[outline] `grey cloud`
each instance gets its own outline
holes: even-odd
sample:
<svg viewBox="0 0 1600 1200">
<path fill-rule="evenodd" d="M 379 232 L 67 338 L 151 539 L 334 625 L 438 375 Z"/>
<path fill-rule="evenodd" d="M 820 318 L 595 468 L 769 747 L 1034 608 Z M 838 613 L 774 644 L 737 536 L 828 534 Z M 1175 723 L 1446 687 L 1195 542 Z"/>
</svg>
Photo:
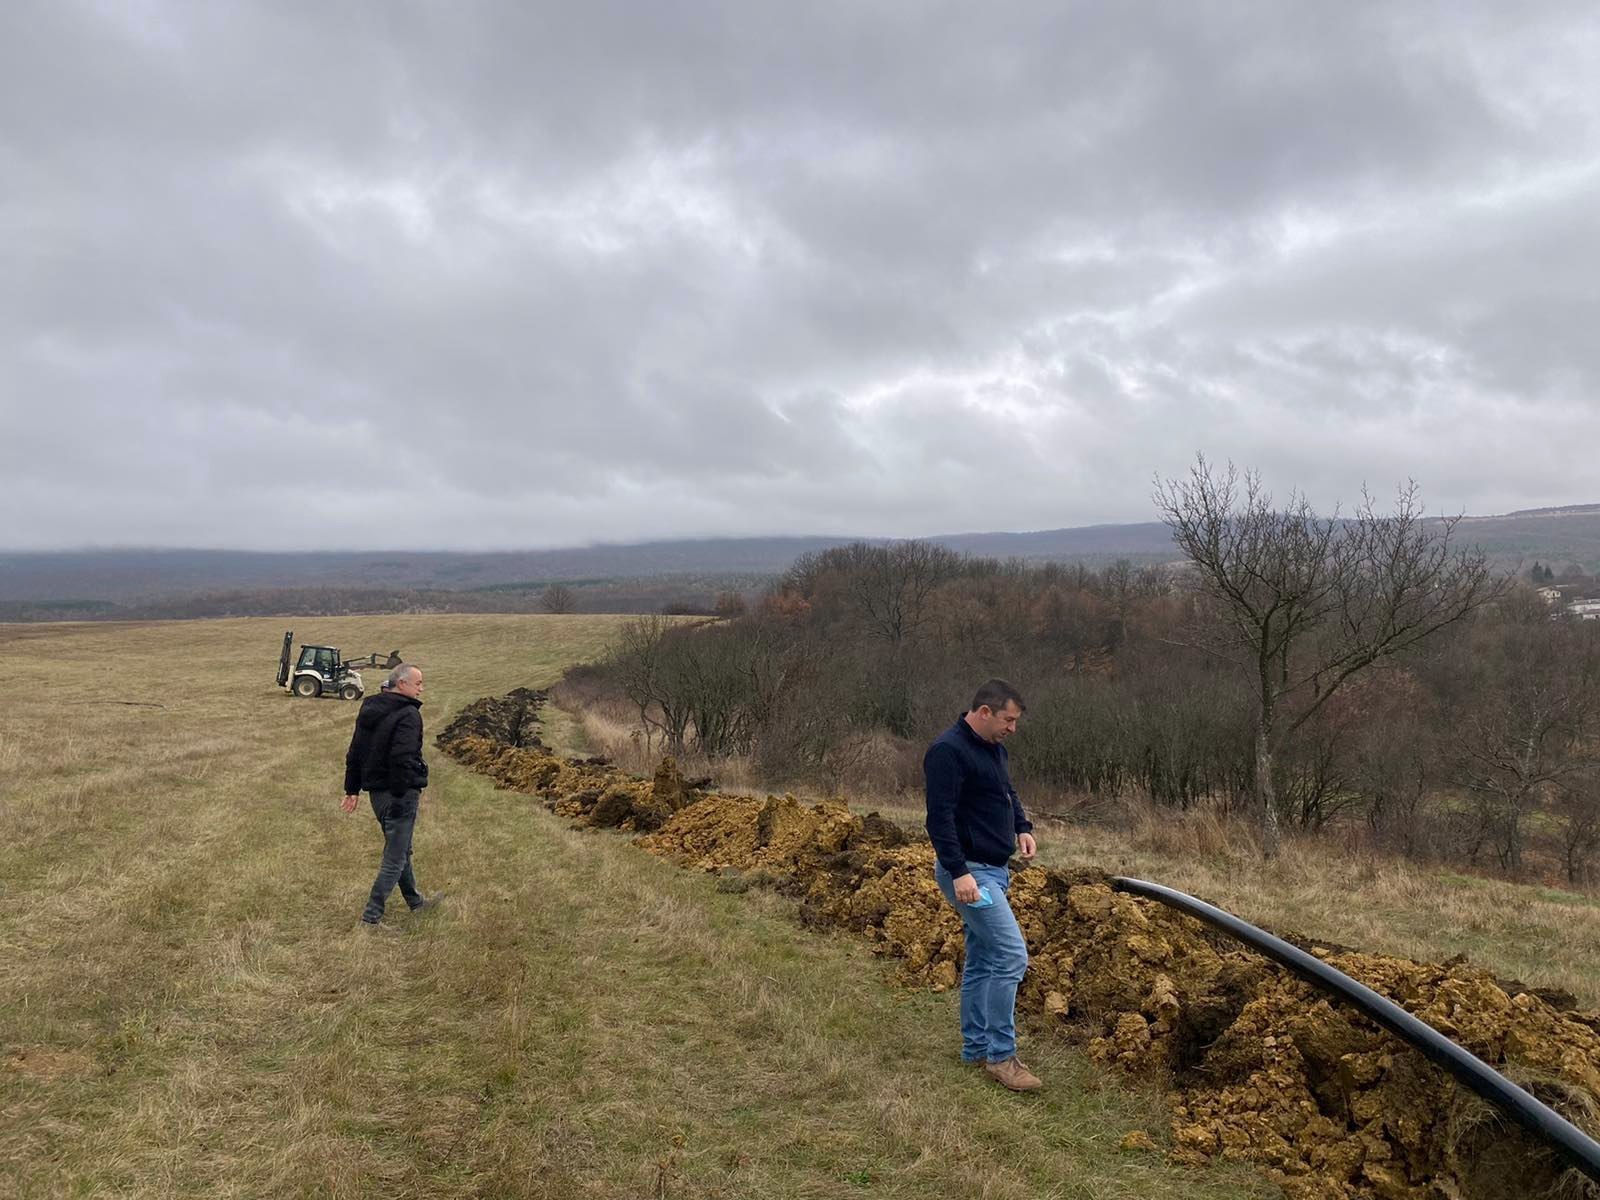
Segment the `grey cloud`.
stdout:
<svg viewBox="0 0 1600 1200">
<path fill-rule="evenodd" d="M 43 1 L 7 9 L 0 63 L 0 544 L 366 545 L 395 535 L 388 511 L 409 502 L 412 545 L 515 546 L 686 534 L 820 531 L 901 534 L 993 527 L 972 498 L 991 479 L 1008 480 L 1014 528 L 1148 518 L 1151 474 L 1181 472 L 1196 449 L 1248 463 L 1324 502 L 1415 475 L 1431 499 L 1473 510 L 1593 498 L 1594 472 L 1576 450 L 1597 434 L 1597 25 L 1582 4 L 995 5 L 519 4 L 79 4 Z"/>
</svg>

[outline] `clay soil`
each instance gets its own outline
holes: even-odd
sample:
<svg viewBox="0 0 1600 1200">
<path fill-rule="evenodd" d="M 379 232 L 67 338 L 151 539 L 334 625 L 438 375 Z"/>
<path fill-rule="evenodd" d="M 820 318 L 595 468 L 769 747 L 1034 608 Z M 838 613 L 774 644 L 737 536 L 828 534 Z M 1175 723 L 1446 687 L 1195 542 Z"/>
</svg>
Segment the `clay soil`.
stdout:
<svg viewBox="0 0 1600 1200">
<path fill-rule="evenodd" d="M 1115 892 L 1105 874 L 1026 867 L 1014 873 L 1010 900 L 1028 942 L 1031 960 L 1018 1009 L 1083 1047 L 1105 1070 L 1155 1080 L 1167 1089 L 1172 1115 L 1170 1157 L 1196 1166 L 1215 1158 L 1260 1163 L 1295 1200 L 1373 1197 L 1395 1200 L 1500 1200 L 1515 1197 L 1600 1197 L 1598 1188 L 1393 1036 L 1218 932 L 1151 901 Z M 730 889 L 766 884 L 797 898 L 808 925 L 852 931 L 895 960 L 904 983 L 941 990 L 956 987 L 962 960 L 961 925 L 934 885 L 931 847 L 875 814 L 861 818 L 839 800 L 806 806 L 790 796 L 749 797 L 711 794 L 686 782 L 669 757 L 649 780 L 624 775 L 603 760 L 567 760 L 548 754 L 528 732 L 542 695 L 522 692 L 473 704 L 438 740 L 445 752 L 576 822 L 637 832 L 643 849 L 719 875 Z M 1577 1011 L 1564 998 L 1533 994 L 1460 960 L 1430 964 L 1319 945 L 1278 931 L 1452 1038 L 1593 1135 L 1600 1134 L 1600 1012 Z"/>
</svg>

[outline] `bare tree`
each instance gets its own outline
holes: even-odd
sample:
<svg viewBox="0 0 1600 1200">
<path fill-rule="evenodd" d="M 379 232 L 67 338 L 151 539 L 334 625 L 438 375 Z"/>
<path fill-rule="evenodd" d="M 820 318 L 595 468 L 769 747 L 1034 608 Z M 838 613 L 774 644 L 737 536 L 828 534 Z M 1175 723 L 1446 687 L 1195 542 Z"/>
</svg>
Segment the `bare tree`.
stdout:
<svg viewBox="0 0 1600 1200">
<path fill-rule="evenodd" d="M 1292 493 L 1285 508 L 1276 507 L 1253 471 L 1240 476 L 1232 465 L 1218 475 L 1201 455 L 1187 480 L 1156 480 L 1155 502 L 1177 545 L 1187 555 L 1213 618 L 1199 632 L 1194 644 L 1234 664 L 1250 677 L 1256 703 L 1255 762 L 1256 797 L 1263 820 L 1265 853 L 1275 855 L 1280 844 L 1279 812 L 1273 784 L 1273 754 L 1356 673 L 1409 649 L 1499 595 L 1506 581 L 1492 575 L 1480 550 L 1453 551 L 1449 543 L 1456 521 L 1425 522 L 1414 482 L 1401 489 L 1393 514 L 1378 515 L 1367 496 L 1351 518 L 1318 517 L 1305 497 Z"/>
<path fill-rule="evenodd" d="M 1573 840 L 1564 850 L 1570 871 L 1583 853 L 1585 798 L 1594 785 L 1585 777 L 1595 769 L 1590 744 L 1600 696 L 1600 648 L 1588 629 L 1555 625 L 1544 619 L 1508 631 L 1492 654 L 1478 656 L 1467 711 L 1455 724 L 1455 780 L 1471 798 L 1476 821 L 1468 854 L 1475 856 L 1486 840 L 1492 844 L 1504 870 L 1520 872 L 1528 839 L 1529 817 L 1553 799 L 1568 821 L 1562 832 Z"/>
<path fill-rule="evenodd" d="M 860 542 L 800 556 L 785 575 L 784 585 L 811 599 L 827 582 L 839 587 L 853 616 L 860 621 L 868 637 L 898 646 L 916 636 L 930 615 L 930 600 L 937 589 L 960 572 L 963 557 L 937 544 L 912 540 L 885 546 Z"/>
<path fill-rule="evenodd" d="M 541 605 L 548 613 L 572 613 L 576 606 L 576 598 L 572 588 L 560 583 L 552 583 L 545 588 L 541 594 Z"/>
<path fill-rule="evenodd" d="M 672 622 L 664 616 L 647 616 L 623 626 L 606 666 L 636 711 L 648 753 L 658 736 L 665 750 L 680 755 L 692 748 L 714 759 L 749 752 L 758 734 L 771 722 L 794 673 L 804 666 L 804 657 L 789 627 L 777 622 Z"/>
<path fill-rule="evenodd" d="M 726 619 L 735 619 L 745 615 L 748 607 L 744 595 L 736 590 L 727 590 L 717 593 L 714 604 L 714 611 L 717 616 Z"/>
<path fill-rule="evenodd" d="M 692 715 L 686 698 L 676 683 L 680 664 L 669 636 L 673 624 L 668 618 L 650 615 L 628 623 L 622 629 L 610 659 L 624 693 L 637 710 L 641 727 L 645 732 L 647 753 L 651 751 L 655 734 L 659 732 L 667 751 L 682 755 Z"/>
<path fill-rule="evenodd" d="M 1371 732 L 1354 756 L 1353 783 L 1365 800 L 1367 822 L 1374 832 L 1394 845 L 1407 857 L 1418 857 L 1437 840 L 1426 802 L 1437 771 L 1436 760 L 1438 756 L 1424 725 L 1413 712 L 1383 722 Z"/>
<path fill-rule="evenodd" d="M 1559 822 L 1557 832 L 1566 878 L 1570 884 L 1581 885 L 1591 881 L 1593 858 L 1600 849 L 1600 785 L 1592 766 L 1575 781 L 1569 782 L 1558 795 L 1554 807 Z"/>
<path fill-rule="evenodd" d="M 1114 649 L 1121 639 L 1122 617 L 1105 601 L 1086 589 L 1073 591 L 1056 586 L 1045 591 L 1026 614 L 1030 629 L 1053 661 L 1071 670 L 1083 670 L 1094 660 Z M 985 625 L 995 626 L 991 613 L 979 613 Z"/>
</svg>

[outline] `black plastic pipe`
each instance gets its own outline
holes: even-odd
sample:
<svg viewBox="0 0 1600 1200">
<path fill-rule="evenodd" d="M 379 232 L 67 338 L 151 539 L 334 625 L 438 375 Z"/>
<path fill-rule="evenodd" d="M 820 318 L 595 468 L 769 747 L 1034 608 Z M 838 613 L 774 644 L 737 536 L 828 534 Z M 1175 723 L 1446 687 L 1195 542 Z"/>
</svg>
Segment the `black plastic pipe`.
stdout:
<svg viewBox="0 0 1600 1200">
<path fill-rule="evenodd" d="M 1551 1143 L 1569 1163 L 1600 1183 L 1600 1143 L 1492 1068 L 1396 1004 L 1315 957 L 1221 909 L 1163 885 L 1125 877 L 1113 877 L 1114 890 L 1155 900 L 1226 932 L 1315 985 L 1348 1002 L 1406 1042 L 1529 1131 Z"/>
</svg>

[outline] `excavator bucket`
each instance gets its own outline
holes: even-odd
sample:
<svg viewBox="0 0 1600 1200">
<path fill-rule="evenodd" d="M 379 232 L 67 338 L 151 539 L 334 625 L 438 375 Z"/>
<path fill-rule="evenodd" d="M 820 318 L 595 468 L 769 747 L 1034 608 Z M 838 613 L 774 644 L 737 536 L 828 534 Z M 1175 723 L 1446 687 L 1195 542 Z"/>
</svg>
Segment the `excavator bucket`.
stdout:
<svg viewBox="0 0 1600 1200">
<path fill-rule="evenodd" d="M 277 686 L 282 687 L 287 685 L 289 677 L 293 635 L 292 631 L 287 631 L 284 636 L 277 676 Z"/>
</svg>

